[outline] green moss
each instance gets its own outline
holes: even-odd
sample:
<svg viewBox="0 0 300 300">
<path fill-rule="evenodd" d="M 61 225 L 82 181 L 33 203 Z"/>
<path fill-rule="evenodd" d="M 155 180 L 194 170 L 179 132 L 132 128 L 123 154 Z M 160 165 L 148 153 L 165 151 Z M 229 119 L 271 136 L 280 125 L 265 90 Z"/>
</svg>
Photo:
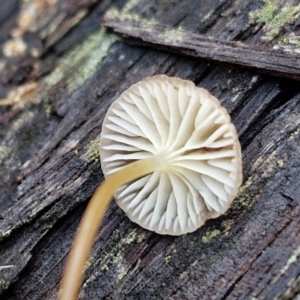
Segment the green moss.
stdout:
<svg viewBox="0 0 300 300">
<path fill-rule="evenodd" d="M 217 229 L 214 230 L 206 233 L 205 236 L 202 237 L 202 242 L 205 243 L 209 243 L 215 238 L 221 234 L 221 231 Z"/>
<path fill-rule="evenodd" d="M 292 140 L 296 138 L 298 138 L 298 137 L 300 134 L 300 127 L 298 127 L 295 131 L 290 134 L 289 139 Z"/>
<path fill-rule="evenodd" d="M 248 188 L 251 186 L 252 182 L 252 177 L 249 177 L 245 183 L 240 187 L 237 195 L 233 203 L 232 207 L 233 209 L 237 209 L 241 207 L 243 208 L 248 206 L 253 200 L 255 197 L 251 194 L 247 192 Z"/>
<path fill-rule="evenodd" d="M 128 270 L 124 265 L 120 265 L 117 270 L 117 280 L 120 281 L 122 280 L 125 275 L 126 275 Z"/>
<path fill-rule="evenodd" d="M 87 37 L 85 41 L 66 54 L 61 60 L 59 64 L 50 75 L 46 77 L 45 81 L 46 85 L 46 90 L 56 84 L 61 83 L 65 77 L 66 83 L 66 87 L 69 92 L 72 92 L 78 89 L 95 71 L 98 65 L 106 55 L 110 46 L 117 40 L 117 36 L 112 34 L 108 34 L 104 28 L 100 28 L 102 29 Z"/>
<path fill-rule="evenodd" d="M 6 281 L 2 279 L 0 279 L 0 287 L 4 289 L 7 289 L 9 285 L 9 282 Z"/>
<path fill-rule="evenodd" d="M 252 182 L 252 177 L 250 176 L 246 181 L 239 189 L 238 195 L 242 194 L 251 186 Z"/>
<path fill-rule="evenodd" d="M 44 109 L 47 115 L 50 115 L 52 111 L 52 106 L 49 101 L 46 100 L 44 103 Z"/>
<path fill-rule="evenodd" d="M 264 5 L 261 9 L 254 12 L 251 12 L 249 15 L 250 20 L 254 22 L 261 23 L 266 23 L 273 19 L 275 13 L 278 8 L 276 4 L 271 0 L 264 0 Z"/>
<path fill-rule="evenodd" d="M 94 162 L 98 162 L 100 159 L 99 153 L 100 135 L 93 140 L 92 141 L 91 140 L 85 148 L 86 151 L 81 157 L 82 160 L 88 163 Z"/>
<path fill-rule="evenodd" d="M 277 161 L 277 164 L 279 168 L 283 168 L 284 166 L 284 161 L 280 159 L 280 160 Z"/>
<path fill-rule="evenodd" d="M 124 245 L 128 245 L 134 243 L 139 243 L 143 241 L 146 237 L 147 236 L 143 233 L 139 233 L 136 229 L 132 229 L 134 230 L 129 231 L 127 235 L 121 240 L 121 244 Z M 117 281 L 121 281 L 123 278 L 128 272 L 128 268 L 124 261 L 122 253 L 123 251 L 123 246 L 122 249 L 118 252 L 117 256 L 117 260 L 115 261 L 117 264 L 116 272 L 117 274 Z"/>
<path fill-rule="evenodd" d="M 146 237 L 146 234 L 143 232 L 138 232 L 136 231 L 138 230 L 134 229 L 130 231 L 129 232 L 122 240 L 121 239 L 122 244 L 131 244 L 135 242 L 137 243 L 141 243 Z"/>
<path fill-rule="evenodd" d="M 229 219 L 222 221 L 222 225 L 221 223 L 223 230 L 224 234 L 227 235 L 229 232 L 231 228 L 234 224 L 235 221 L 232 219 Z"/>
<path fill-rule="evenodd" d="M 264 0 L 264 6 L 260 9 L 249 14 L 249 17 L 252 23 L 264 24 L 263 31 L 264 29 L 264 34 L 263 39 L 270 42 L 279 35 L 282 30 L 287 26 L 293 24 L 298 17 L 298 13 L 300 12 L 300 5 L 294 6 L 284 6 L 280 9 L 277 1 L 271 0 Z"/>
<path fill-rule="evenodd" d="M 106 34 L 105 28 L 99 32 L 89 37 L 87 41 L 80 48 L 75 50 L 72 54 L 74 57 L 75 61 L 85 61 L 80 66 L 76 72 L 75 72 L 68 78 L 67 85 L 69 91 L 74 91 L 78 89 L 96 70 L 98 65 L 105 56 L 109 48 L 118 38 L 114 35 Z"/>
<path fill-rule="evenodd" d="M 185 271 L 183 272 L 179 275 L 179 279 L 182 280 L 185 278 L 188 273 L 189 272 Z"/>
<path fill-rule="evenodd" d="M 98 260 L 94 261 L 94 258 L 91 256 L 86 264 L 86 267 L 89 267 L 91 264 L 98 265 L 101 271 L 107 271 L 114 270 L 115 278 L 117 282 L 122 280 L 124 276 L 128 273 L 129 265 L 128 267 L 124 258 L 124 254 L 126 251 L 128 245 L 134 243 L 139 243 L 143 241 L 147 236 L 147 235 L 143 233 L 139 233 L 136 229 L 133 229 L 128 232 L 125 237 L 121 239 L 119 243 L 109 251 L 102 254 Z M 115 230 L 114 234 L 118 236 L 120 234 L 118 230 Z"/>
<path fill-rule="evenodd" d="M 165 258 L 165 261 L 167 264 L 171 261 L 172 257 L 171 255 L 167 255 Z"/>
<path fill-rule="evenodd" d="M 50 187 L 45 190 L 46 195 L 47 194 L 51 194 L 55 189 L 55 187 L 53 186 Z"/>
<path fill-rule="evenodd" d="M 299 11 L 299 7 L 295 6 L 296 7 L 285 7 L 267 24 L 266 24 L 264 29 L 266 33 L 265 34 L 264 39 L 268 41 L 272 41 L 274 38 L 278 36 L 282 29 L 288 25 L 292 24 L 295 20 L 295 16 Z"/>
<path fill-rule="evenodd" d="M 288 265 L 295 264 L 297 261 L 297 255 L 292 255 L 294 256 L 291 256 L 287 262 Z"/>
<path fill-rule="evenodd" d="M 100 268 L 102 270 L 109 270 L 111 264 L 116 266 L 121 262 L 124 260 L 123 256 L 120 250 L 116 253 L 115 250 L 117 249 L 112 249 L 110 252 L 105 255 L 103 259 L 101 259 Z"/>
<path fill-rule="evenodd" d="M 247 207 L 251 202 L 253 200 L 253 196 L 250 194 L 245 194 L 239 197 L 239 206 L 243 207 Z"/>
<path fill-rule="evenodd" d="M 122 19 L 126 19 L 126 30 L 132 32 L 137 32 L 138 30 L 136 23 L 138 22 L 140 30 L 147 32 L 151 32 L 153 27 L 157 26 L 158 24 L 157 20 L 145 19 L 141 18 L 140 14 L 135 14 L 126 9 L 121 12 Z M 186 30 L 179 26 L 180 27 L 174 28 L 170 28 L 166 31 L 162 31 L 158 34 L 157 39 L 163 42 L 163 44 L 168 45 L 180 44 L 187 34 Z M 111 10 L 105 15 L 109 19 L 114 19 L 120 17 L 120 11 L 116 8 Z"/>
<path fill-rule="evenodd" d="M 10 153 L 9 148 L 8 148 L 4 146 L 0 146 L 0 164 L 2 163 L 9 154 Z"/>
<path fill-rule="evenodd" d="M 160 35 L 160 37 L 164 42 L 164 44 L 168 44 L 172 46 L 173 45 L 180 44 L 182 40 L 186 37 L 187 33 L 187 32 L 180 27 L 179 28 L 173 29 L 171 29 Z"/>
</svg>

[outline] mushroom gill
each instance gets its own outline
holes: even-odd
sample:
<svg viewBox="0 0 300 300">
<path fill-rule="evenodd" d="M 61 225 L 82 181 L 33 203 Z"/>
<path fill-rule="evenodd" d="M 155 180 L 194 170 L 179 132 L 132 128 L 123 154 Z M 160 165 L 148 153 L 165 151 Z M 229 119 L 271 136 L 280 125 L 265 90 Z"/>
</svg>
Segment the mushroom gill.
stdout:
<svg viewBox="0 0 300 300">
<path fill-rule="evenodd" d="M 225 108 L 222 107 L 217 99 L 204 89 L 196 87 L 192 82 L 176 78 L 171 78 L 164 75 L 157 75 L 143 80 L 131 86 L 110 106 L 103 123 L 100 145 L 100 153 L 102 169 L 106 177 L 116 172 L 132 162 L 155 156 L 161 163 L 158 169 L 149 174 L 120 187 L 114 195 L 117 203 L 125 212 L 132 221 L 149 230 L 162 234 L 178 235 L 193 231 L 200 227 L 207 219 L 217 217 L 225 212 L 229 207 L 241 183 L 242 177 L 241 151 L 236 131 Z"/>
</svg>

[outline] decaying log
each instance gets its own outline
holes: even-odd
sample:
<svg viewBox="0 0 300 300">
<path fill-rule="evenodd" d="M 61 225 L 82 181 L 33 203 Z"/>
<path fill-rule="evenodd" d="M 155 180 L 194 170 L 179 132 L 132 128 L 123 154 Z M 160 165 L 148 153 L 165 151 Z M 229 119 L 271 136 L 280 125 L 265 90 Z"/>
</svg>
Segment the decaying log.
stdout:
<svg viewBox="0 0 300 300">
<path fill-rule="evenodd" d="M 181 27 L 185 32 L 208 37 L 223 44 L 239 41 L 254 47 L 261 47 L 266 52 L 292 32 L 297 36 L 298 18 L 288 22 L 272 42 L 267 43 L 261 39 L 265 33 L 266 25 L 249 23 L 249 13 L 264 9 L 269 1 L 191 1 L 75 1 L 34 1 L 10 2 L 0 14 L 0 99 L 0 166 L 0 299 L 56 299 L 63 267 L 79 221 L 91 195 L 103 178 L 99 161 L 98 144 L 102 121 L 108 107 L 121 92 L 146 76 L 162 73 L 192 80 L 215 95 L 229 111 L 240 135 L 244 162 L 244 182 L 232 207 L 224 216 L 208 222 L 196 232 L 179 237 L 161 236 L 143 229 L 129 220 L 113 201 L 97 236 L 87 267 L 84 283 L 80 295 L 81 299 L 293 299 L 299 298 L 300 258 L 300 176 L 300 87 L 298 82 L 277 77 L 246 69 L 233 62 L 235 66 L 219 65 L 220 59 L 209 61 L 174 53 L 173 46 L 161 40 L 161 45 L 171 52 L 128 44 L 103 28 L 103 15 L 118 15 L 119 24 L 126 29 L 126 20 L 134 18 L 138 24 L 152 21 L 167 30 Z M 284 62 L 290 57 L 283 54 L 277 61 L 268 58 L 269 70 L 278 70 L 281 58 Z M 279 14 L 286 4 L 277 0 L 273 14 Z M 33 13 L 29 23 L 21 22 L 28 12 Z M 268 70 L 262 59 L 260 67 L 264 71 Z M 298 4 L 290 0 L 289 4 L 292 8 Z M 216 45 L 206 40 L 210 48 Z"/>
<path fill-rule="evenodd" d="M 119 34 L 128 39 L 131 44 L 140 45 L 148 45 L 187 56 L 206 59 L 211 61 L 230 64 L 253 69 L 262 72 L 299 81 L 300 79 L 300 68 L 299 55 L 295 54 L 288 54 L 281 51 L 270 49 L 264 47 L 250 46 L 241 42 L 229 42 L 211 38 L 180 29 L 174 29 L 169 26 L 165 26 L 158 23 L 133 19 L 123 19 L 116 15 L 109 15 L 105 16 L 104 25 Z"/>
</svg>

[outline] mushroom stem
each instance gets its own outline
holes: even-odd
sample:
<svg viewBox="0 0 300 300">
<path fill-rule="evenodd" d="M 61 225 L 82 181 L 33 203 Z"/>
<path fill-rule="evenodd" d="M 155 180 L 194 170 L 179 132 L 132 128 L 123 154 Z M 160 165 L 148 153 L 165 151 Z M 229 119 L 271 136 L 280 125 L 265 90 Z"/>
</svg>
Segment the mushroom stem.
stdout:
<svg viewBox="0 0 300 300">
<path fill-rule="evenodd" d="M 74 242 L 66 264 L 58 298 L 60 300 L 71 300 L 76 299 L 83 279 L 84 270 L 84 266 L 90 253 L 94 238 L 114 193 L 118 188 L 126 183 L 144 176 L 161 167 L 162 161 L 155 156 L 147 159 L 137 161 L 128 165 L 119 171 L 108 177 L 95 191 L 88 205 L 78 228 Z"/>
</svg>

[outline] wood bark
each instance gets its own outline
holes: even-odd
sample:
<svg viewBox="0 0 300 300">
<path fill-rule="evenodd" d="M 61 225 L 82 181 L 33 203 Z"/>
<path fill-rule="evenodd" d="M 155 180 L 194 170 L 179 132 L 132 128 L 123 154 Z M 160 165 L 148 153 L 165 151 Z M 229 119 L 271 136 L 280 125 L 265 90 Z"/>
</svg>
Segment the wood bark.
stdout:
<svg viewBox="0 0 300 300">
<path fill-rule="evenodd" d="M 128 42 L 137 45 L 149 45 L 155 48 L 158 48 L 188 56 L 210 60 L 217 62 L 226 63 L 249 68 L 276 76 L 285 77 L 289 79 L 300 80 L 300 66 L 298 54 L 289 54 L 276 50 L 250 45 L 240 42 L 229 42 L 211 38 L 191 32 L 162 25 L 159 23 L 133 19 L 121 18 L 117 15 L 112 16 L 108 15 L 104 21 L 104 25 L 112 30 L 128 39 Z"/>
<path fill-rule="evenodd" d="M 299 21 L 295 20 L 284 27 L 273 42 L 263 42 L 264 26 L 249 22 L 249 13 L 262 8 L 266 3 L 259 1 L 218 0 L 162 1 L 149 0 L 131 1 L 36 1 L 4 1 L 0 11 L 0 40 L 2 52 L 0 58 L 0 187 L 0 299 L 56 299 L 63 267 L 79 221 L 91 195 L 103 178 L 97 150 L 102 121 L 108 107 L 121 92 L 144 77 L 162 73 L 191 80 L 216 96 L 228 110 L 239 133 L 243 151 L 244 183 L 230 210 L 224 216 L 210 221 L 193 233 L 178 237 L 162 236 L 143 229 L 131 222 L 117 205 L 112 202 L 97 236 L 87 268 L 79 299 L 297 299 L 300 295 L 300 179 L 300 87 L 298 82 L 283 77 L 277 66 L 283 66 L 292 56 L 296 71 L 292 71 L 293 63 L 286 68 L 299 77 L 297 64 L 300 54 L 283 54 L 261 58 L 260 70 L 250 70 L 241 65 L 243 50 L 229 66 L 220 64 L 222 60 L 211 55 L 209 61 L 200 57 L 190 57 L 163 39 L 158 43 L 165 49 L 128 44 L 113 33 L 105 30 L 103 24 L 117 14 L 119 26 L 126 28 L 126 20 L 133 19 L 139 24 L 157 24 L 165 28 L 164 37 L 175 34 L 178 29 L 187 33 L 191 41 L 195 35 L 204 37 L 208 47 L 214 47 L 217 40 L 222 45 L 239 41 L 251 50 L 261 48 L 266 54 L 284 36 L 292 32 L 297 33 Z M 136 29 L 125 35 L 141 38 L 145 31 Z M 286 3 L 277 1 L 278 13 Z M 296 1 L 290 1 L 288 5 L 297 5 Z M 250 66 L 256 63 L 250 58 Z"/>
</svg>

